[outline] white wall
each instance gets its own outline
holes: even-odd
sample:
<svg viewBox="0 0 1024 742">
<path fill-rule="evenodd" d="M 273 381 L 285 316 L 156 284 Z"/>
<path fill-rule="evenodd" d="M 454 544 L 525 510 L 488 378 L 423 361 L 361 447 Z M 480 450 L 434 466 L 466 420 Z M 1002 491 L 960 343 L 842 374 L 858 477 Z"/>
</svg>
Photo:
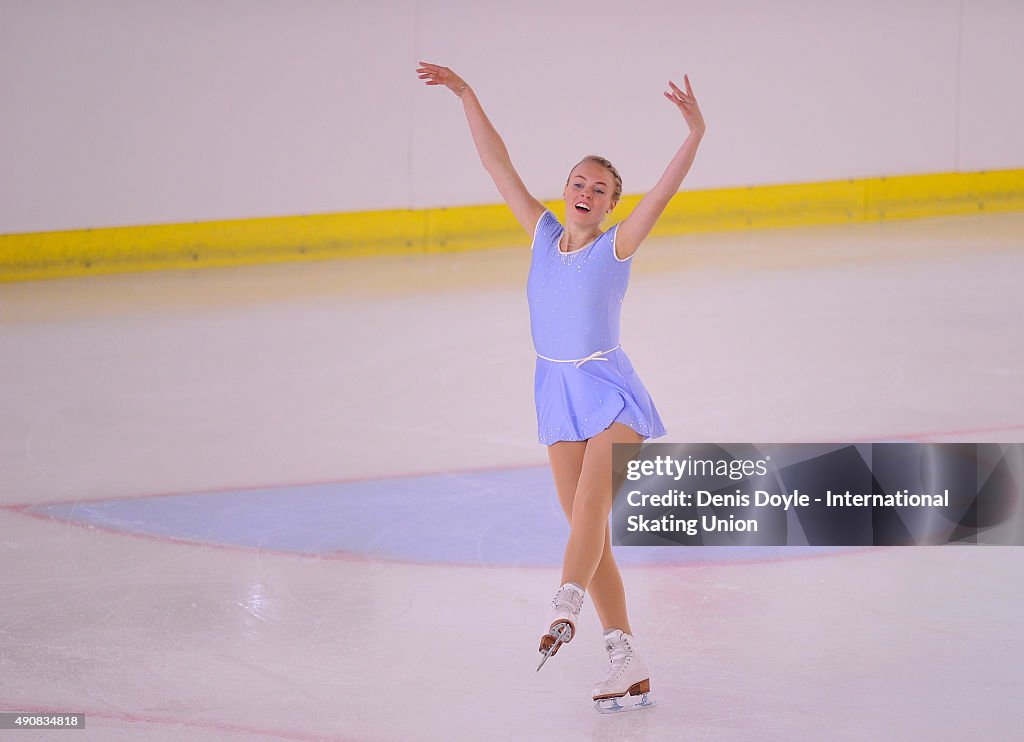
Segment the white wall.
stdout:
<svg viewBox="0 0 1024 742">
<path fill-rule="evenodd" d="M 708 122 L 708 134 L 686 188 L 703 188 L 915 173 L 1024 167 L 1024 50 L 1024 3 L 1017 0 L 747 0 L 560 3 L 498 0 L 457 1 L 195 0 L 0 0 L 0 233 L 278 215 L 497 202 L 498 195 L 479 165 L 457 99 L 445 90 L 423 87 L 413 72 L 419 58 L 450 65 L 474 85 L 531 190 L 540 198 L 557 197 L 569 167 L 585 153 L 603 153 L 619 165 L 628 193 L 651 186 L 684 136 L 682 118 L 661 95 L 666 79 L 688 71 Z"/>
</svg>

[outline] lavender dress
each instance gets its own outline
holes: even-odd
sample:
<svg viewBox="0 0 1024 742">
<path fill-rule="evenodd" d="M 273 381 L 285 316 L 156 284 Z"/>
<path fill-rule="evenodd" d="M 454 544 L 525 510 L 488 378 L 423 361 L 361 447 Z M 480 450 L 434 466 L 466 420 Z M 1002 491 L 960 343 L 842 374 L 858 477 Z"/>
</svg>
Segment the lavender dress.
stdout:
<svg viewBox="0 0 1024 742">
<path fill-rule="evenodd" d="M 536 352 L 535 391 L 539 441 L 546 446 L 558 441 L 583 441 L 601 432 L 615 422 L 625 423 L 646 439 L 663 436 L 666 432 L 654 404 L 619 343 L 620 311 L 629 280 L 631 258 L 619 260 L 613 251 L 617 224 L 590 244 L 569 253 L 561 253 L 558 244 L 564 229 L 549 209 L 544 211 L 535 229 L 527 291 L 530 309 L 532 336 Z"/>
</svg>

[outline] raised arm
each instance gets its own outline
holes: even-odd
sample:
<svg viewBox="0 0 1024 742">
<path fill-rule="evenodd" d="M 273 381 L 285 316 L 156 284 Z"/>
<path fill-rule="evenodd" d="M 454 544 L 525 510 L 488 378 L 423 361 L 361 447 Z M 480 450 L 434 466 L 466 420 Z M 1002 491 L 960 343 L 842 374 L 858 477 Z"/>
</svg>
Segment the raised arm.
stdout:
<svg viewBox="0 0 1024 742">
<path fill-rule="evenodd" d="M 460 77 L 447 67 L 420 62 L 419 78 L 425 80 L 427 85 L 444 85 L 461 99 L 472 136 L 483 166 L 490 175 L 502 197 L 526 232 L 532 237 L 538 220 L 546 208 L 528 192 L 512 163 L 505 144 L 487 117 L 473 89 Z"/>
<path fill-rule="evenodd" d="M 670 91 L 663 93 L 680 110 L 689 129 L 689 134 L 669 164 L 659 181 L 641 200 L 627 218 L 618 225 L 616 236 L 616 252 L 624 259 L 636 252 L 642 242 L 647 236 L 688 173 L 705 130 L 705 124 L 687 76 L 684 75 L 685 93 L 669 80 Z"/>
</svg>

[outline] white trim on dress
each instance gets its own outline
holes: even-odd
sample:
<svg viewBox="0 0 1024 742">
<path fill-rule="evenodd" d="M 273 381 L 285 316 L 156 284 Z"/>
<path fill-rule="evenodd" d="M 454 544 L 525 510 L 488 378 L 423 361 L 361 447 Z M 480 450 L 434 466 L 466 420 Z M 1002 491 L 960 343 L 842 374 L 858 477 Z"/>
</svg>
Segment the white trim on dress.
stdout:
<svg viewBox="0 0 1024 742">
<path fill-rule="evenodd" d="M 621 344 L 611 349 L 603 351 L 597 351 L 584 358 L 574 359 L 552 359 L 537 352 L 537 356 L 548 361 L 563 363 L 574 363 L 575 367 L 578 368 L 588 361 L 609 361 L 604 356 L 620 348 Z"/>
</svg>

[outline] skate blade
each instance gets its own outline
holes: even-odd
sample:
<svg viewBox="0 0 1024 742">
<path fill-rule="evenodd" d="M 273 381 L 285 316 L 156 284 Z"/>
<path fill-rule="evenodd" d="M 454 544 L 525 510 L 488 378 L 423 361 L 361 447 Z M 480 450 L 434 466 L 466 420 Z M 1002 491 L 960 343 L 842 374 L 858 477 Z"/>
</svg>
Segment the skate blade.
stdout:
<svg viewBox="0 0 1024 742">
<path fill-rule="evenodd" d="M 601 699 L 595 701 L 595 709 L 601 714 L 614 714 L 654 707 L 657 704 L 651 692 L 648 692 L 633 696 L 626 695 L 618 697 Z"/>
<path fill-rule="evenodd" d="M 572 635 L 572 630 L 569 625 L 561 624 L 558 629 L 552 629 L 558 633 L 550 633 L 543 636 L 541 642 L 540 650 L 544 655 L 536 670 L 539 671 L 550 657 L 554 655 L 562 644 L 568 642 Z"/>
</svg>

